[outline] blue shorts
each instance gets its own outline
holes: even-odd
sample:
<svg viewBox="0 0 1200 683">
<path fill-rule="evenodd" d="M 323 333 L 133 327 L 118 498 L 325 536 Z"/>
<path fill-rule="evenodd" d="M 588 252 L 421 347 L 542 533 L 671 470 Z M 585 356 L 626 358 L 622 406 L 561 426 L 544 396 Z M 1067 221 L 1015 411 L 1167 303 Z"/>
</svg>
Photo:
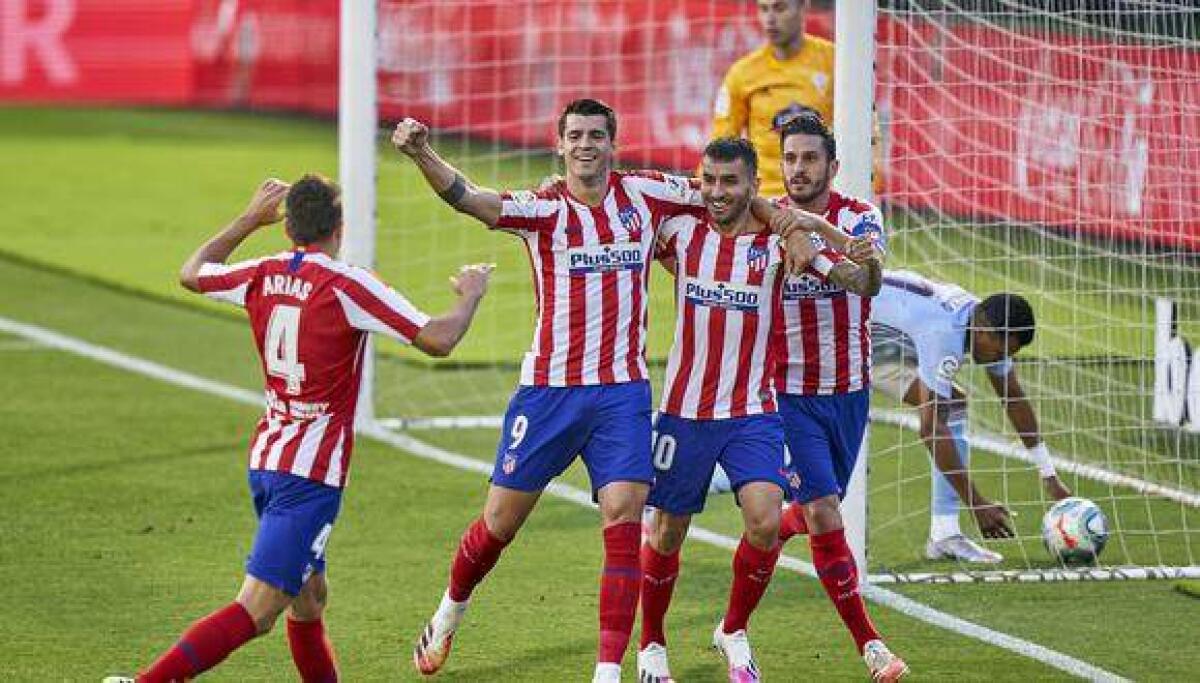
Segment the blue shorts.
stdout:
<svg viewBox="0 0 1200 683">
<path fill-rule="evenodd" d="M 748 482 L 761 481 L 775 483 L 788 495 L 790 491 L 784 460 L 784 442 L 783 423 L 778 414 L 767 414 L 716 420 L 695 420 L 664 414 L 658 416 L 655 426 L 653 464 L 657 474 L 647 504 L 675 515 L 695 514 L 703 510 L 715 466 L 719 462 L 727 474 L 735 492 Z"/>
<path fill-rule="evenodd" d="M 259 524 L 252 549 L 246 563 L 246 570 L 248 574 L 293 596 L 297 595 L 303 585 L 312 574 L 325 572 L 325 547 L 340 507 L 342 490 L 286 473 L 250 470 L 249 483 Z"/>
<path fill-rule="evenodd" d="M 780 414 L 783 418 L 791 468 L 799 477 L 796 499 L 804 504 L 829 495 L 843 496 L 857 460 L 868 418 L 869 400 L 869 388 L 849 393 L 828 395 L 808 395 L 780 394 L 778 398 Z"/>
<path fill-rule="evenodd" d="M 520 386 L 514 394 L 506 412 L 491 479 L 495 485 L 526 492 L 541 491 L 581 454 L 588 471 L 593 493 L 613 481 L 652 482 L 653 472 L 650 462 L 651 430 L 651 394 L 648 380 L 623 383 L 574 387 Z"/>
</svg>

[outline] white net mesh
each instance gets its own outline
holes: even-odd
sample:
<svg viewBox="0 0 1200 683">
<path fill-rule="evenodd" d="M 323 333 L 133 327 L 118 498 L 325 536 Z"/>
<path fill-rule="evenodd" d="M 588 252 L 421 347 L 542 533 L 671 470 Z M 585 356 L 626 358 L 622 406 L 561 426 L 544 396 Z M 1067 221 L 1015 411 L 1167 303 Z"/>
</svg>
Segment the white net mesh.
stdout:
<svg viewBox="0 0 1200 683">
<path fill-rule="evenodd" d="M 1077 494 L 1097 501 L 1114 531 L 1101 562 L 1110 565 L 1196 565 L 1200 542 L 1197 488 L 1200 483 L 1200 435 L 1154 419 L 1156 298 L 1175 301 L 1179 337 L 1200 339 L 1200 279 L 1195 250 L 1200 238 L 1191 217 L 1200 206 L 1197 85 L 1199 12 L 1183 2 L 1058 2 L 1024 0 L 981 2 L 881 2 L 878 28 L 877 103 L 886 128 L 885 201 L 896 263 L 960 285 L 981 296 L 1000 291 L 1020 292 L 1032 302 L 1039 321 L 1037 339 L 1017 367 L 1051 449 L 1064 461 L 1059 470 Z M 1056 565 L 1040 545 L 1040 521 L 1047 504 L 1032 465 L 1010 457 L 1023 452 L 982 369 L 960 372 L 970 398 L 969 425 L 976 434 L 972 467 L 987 495 L 1006 501 L 1017 513 L 1018 540 L 993 546 L 1007 556 L 1003 569 L 1049 569 Z M 929 517 L 928 457 L 914 430 L 877 427 L 872 444 L 870 547 L 877 571 L 916 571 Z M 895 423 L 913 417 L 876 396 L 876 417 Z"/>
<path fill-rule="evenodd" d="M 1175 301 L 1176 337 L 1200 343 L 1200 233 L 1190 220 L 1200 209 L 1200 83 L 1200 14 L 1183 2 L 880 2 L 876 88 L 884 154 L 882 202 L 892 234 L 890 267 L 908 267 L 983 295 L 1010 290 L 1029 297 L 1040 320 L 1037 339 L 1017 367 L 1067 484 L 1102 507 L 1113 530 L 1102 564 L 1196 567 L 1200 553 L 1200 435 L 1187 430 L 1185 414 L 1169 425 L 1154 419 L 1156 298 Z M 720 0 L 610 0 L 487 2 L 389 0 L 379 5 L 381 119 L 412 115 L 432 125 L 436 149 L 478 183 L 499 188 L 528 188 L 556 169 L 551 152 L 555 118 L 563 104 L 580 95 L 603 98 L 618 110 L 621 163 L 627 167 L 693 168 L 709 129 L 711 100 L 729 63 L 762 43 L 752 3 Z M 450 362 L 432 366 L 416 355 L 382 343 L 375 391 L 377 415 L 398 418 L 499 416 L 512 389 L 533 329 L 533 298 L 526 257 L 517 240 L 487 231 L 446 208 L 399 155 L 386 151 L 380 161 L 377 259 L 381 273 L 429 310 L 443 310 L 451 300 L 445 278 L 464 262 L 498 262 L 493 289 L 468 339 Z M 876 395 L 871 444 L 868 543 L 872 572 L 894 576 L 968 569 L 922 557 L 929 524 L 930 459 L 915 430 L 915 412 Z M 985 492 L 1016 510 L 1019 539 L 992 546 L 1007 557 L 1002 570 L 1053 570 L 1057 565 L 1041 546 L 1038 525 L 1048 504 L 983 372 L 968 368 L 959 375 L 969 394 L 975 471 Z M 649 352 L 656 386 L 670 341 L 671 297 L 660 273 L 652 277 Z M 813 3 L 808 29 L 832 38 L 832 14 L 824 3 Z M 486 419 L 470 438 L 481 449 L 497 435 Z"/>
</svg>

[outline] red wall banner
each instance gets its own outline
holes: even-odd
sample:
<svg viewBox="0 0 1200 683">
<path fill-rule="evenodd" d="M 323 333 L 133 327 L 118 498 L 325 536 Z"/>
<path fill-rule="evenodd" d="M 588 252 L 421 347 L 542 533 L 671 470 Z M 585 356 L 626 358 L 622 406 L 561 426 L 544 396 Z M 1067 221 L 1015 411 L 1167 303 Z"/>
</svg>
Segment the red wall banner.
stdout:
<svg viewBox="0 0 1200 683">
<path fill-rule="evenodd" d="M 192 76 L 195 65 L 189 38 L 192 25 L 192 0 L 0 0 L 0 101 L 137 103 L 142 104 L 182 104 L 194 101 Z"/>
<path fill-rule="evenodd" d="M 1200 250 L 1200 140 L 1200 51 L 1029 36 L 1002 28 L 907 24 L 882 20 L 879 25 L 878 102 L 887 153 L 884 199 L 895 205 L 935 210 L 970 219 L 1028 222 Z M 736 0 L 601 0 L 573 3 L 554 0 L 383 0 L 379 6 L 379 99 L 384 119 L 416 115 L 441 130 L 542 149 L 553 142 L 553 123 L 563 103 L 584 94 L 610 101 L 620 114 L 619 141 L 624 162 L 692 169 L 709 130 L 712 98 L 729 63 L 762 43 L 752 9 Z M 193 104 L 332 113 L 337 109 L 338 2 L 328 0 L 0 0 L 0 100 Z M 831 16 L 813 12 L 808 30 L 831 36 Z"/>
</svg>

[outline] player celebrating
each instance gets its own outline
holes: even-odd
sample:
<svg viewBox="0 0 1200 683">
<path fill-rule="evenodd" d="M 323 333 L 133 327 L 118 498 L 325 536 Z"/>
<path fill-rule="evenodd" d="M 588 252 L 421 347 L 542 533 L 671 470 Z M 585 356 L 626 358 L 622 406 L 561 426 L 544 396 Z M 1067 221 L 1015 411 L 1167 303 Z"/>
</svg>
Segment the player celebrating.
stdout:
<svg viewBox="0 0 1200 683">
<path fill-rule="evenodd" d="M 768 39 L 767 44 L 742 57 L 730 67 L 717 94 L 714 107 L 713 137 L 745 135 L 753 142 L 761 162 L 761 195 L 771 197 L 785 194 L 784 180 L 780 174 L 778 133 L 783 122 L 805 111 L 815 111 L 826 121 L 832 121 L 833 105 L 834 45 L 828 41 L 803 32 L 809 0 L 757 0 L 759 21 Z"/>
<path fill-rule="evenodd" d="M 243 213 L 201 247 L 183 265 L 180 276 L 183 287 L 247 309 L 266 382 L 266 412 L 258 424 L 249 453 L 249 481 L 259 525 L 247 563 L 245 580 L 235 601 L 193 624 L 168 651 L 135 679 L 139 682 L 187 681 L 213 667 L 250 640 L 269 631 L 286 609 L 287 635 L 293 659 L 303 681 L 336 681 L 338 673 L 322 619 L 328 589 L 325 577 L 326 550 L 346 482 L 354 438 L 353 426 L 367 332 L 384 333 L 434 356 L 446 356 L 464 335 L 486 290 L 490 266 L 466 266 L 452 282 L 459 299 L 449 314 L 431 319 L 369 272 L 335 260 L 343 230 L 339 188 L 324 178 L 308 174 L 291 187 L 275 179 L 265 180 Z M 286 229 L 295 249 L 272 256 L 225 266 L 226 259 L 252 232 L 280 220 L 279 203 L 286 198 Z M 111 677 L 107 681 L 130 681 L 134 679 Z"/>
<path fill-rule="evenodd" d="M 807 532 L 814 565 L 819 578 L 876 681 L 894 681 L 908 672 L 904 662 L 890 653 L 870 619 L 859 590 L 856 564 L 845 538 L 840 502 L 854 468 L 867 424 L 871 359 L 870 321 L 873 297 L 881 289 L 884 237 L 880 211 L 870 203 L 832 191 L 831 183 L 839 168 L 835 139 L 817 116 L 808 113 L 785 123 L 780 133 L 782 168 L 788 194 L 780 201 L 822 215 L 854 238 L 847 255 L 862 268 L 826 247 L 820 254 L 834 263 L 826 278 L 814 271 L 786 281 L 772 340 L 779 359 L 775 381 L 792 467 L 801 477 L 795 503 L 784 513 L 782 540 Z"/>
<path fill-rule="evenodd" d="M 772 309 L 781 289 L 781 240 L 752 217 L 749 206 L 756 193 L 756 155 L 748 140 L 727 137 L 713 141 L 704 149 L 700 191 L 708 211 L 706 216 L 684 215 L 665 222 L 660 233 L 660 258 L 675 271 L 677 307 L 675 337 L 668 362 L 660 414 L 656 426 L 653 464 L 658 471 L 648 504 L 656 509 L 642 553 L 642 634 L 639 655 L 639 681 L 669 681 L 664 620 L 678 573 L 680 550 L 693 514 L 702 511 L 709 482 L 718 460 L 728 472 L 742 509 L 746 529 L 733 560 L 733 580 L 726 614 L 714 633 L 714 646 L 727 658 L 731 682 L 759 680 L 746 633 L 748 619 L 768 586 L 779 551 L 778 535 L 780 510 L 788 484 L 784 469 L 782 423 L 777 415 L 771 383 L 773 364 L 769 348 Z M 807 235 L 796 234 L 808 262 L 816 253 Z"/>
<path fill-rule="evenodd" d="M 981 495 L 969 475 L 969 445 L 966 438 L 967 406 L 965 393 L 953 381 L 967 357 L 985 366 L 990 384 L 1003 402 L 1008 417 L 1037 466 L 1048 497 L 1057 501 L 1071 494 L 1058 477 L 1040 433 L 1035 413 L 1020 384 L 1011 356 L 1034 341 L 1035 319 L 1029 303 L 1020 295 L 1005 293 L 992 295 L 981 301 L 958 286 L 933 281 L 908 271 L 887 271 L 882 292 L 876 300 L 875 323 L 876 386 L 887 394 L 919 408 L 920 433 L 941 475 L 932 477 L 930 534 L 925 553 L 929 559 L 949 558 L 972 563 L 996 564 L 1004 559 L 999 553 L 983 548 L 963 535 L 958 522 L 960 502 L 965 502 L 974 515 L 985 538 L 1010 538 L 1013 533 L 1006 509 Z"/>
<path fill-rule="evenodd" d="M 430 148 L 426 126 L 409 118 L 398 124 L 392 143 L 415 162 L 430 185 L 449 205 L 489 226 L 517 236 L 525 243 L 533 270 L 538 318 L 532 347 L 522 362 L 520 385 L 508 406 L 483 514 L 466 529 L 452 563 L 449 587 L 413 650 L 417 670 L 430 675 L 443 666 L 471 595 L 522 526 L 546 485 L 581 453 L 601 512 L 605 554 L 598 607 L 600 627 L 595 681 L 617 680 L 635 617 L 641 574 L 639 559 L 640 518 L 653 472 L 651 461 L 650 392 L 645 361 L 646 303 L 650 258 L 660 224 L 676 215 L 702 212 L 702 203 L 687 179 L 650 172 L 614 172 L 616 120 L 613 110 L 597 100 L 583 99 L 570 102 L 559 117 L 557 151 L 565 163 L 565 177 L 539 191 L 499 192 L 472 184 Z M 797 229 L 828 231 L 825 221 L 802 212 L 780 211 L 761 201 L 754 208 L 782 235 Z"/>
</svg>

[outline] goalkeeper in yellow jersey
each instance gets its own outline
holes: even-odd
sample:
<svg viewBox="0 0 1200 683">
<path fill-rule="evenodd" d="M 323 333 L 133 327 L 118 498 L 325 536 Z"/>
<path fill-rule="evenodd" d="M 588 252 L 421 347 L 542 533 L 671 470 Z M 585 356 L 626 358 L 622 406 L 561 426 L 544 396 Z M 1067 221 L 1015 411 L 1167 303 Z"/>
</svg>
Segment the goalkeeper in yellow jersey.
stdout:
<svg viewBox="0 0 1200 683">
<path fill-rule="evenodd" d="M 786 194 L 780 169 L 779 130 L 783 123 L 806 110 L 815 111 L 829 126 L 832 122 L 833 101 L 834 45 L 830 42 L 803 31 L 809 0 L 757 0 L 758 17 L 769 43 L 737 60 L 728 70 L 715 101 L 712 137 L 745 136 L 751 140 L 759 156 L 760 194 L 769 198 Z"/>
</svg>

